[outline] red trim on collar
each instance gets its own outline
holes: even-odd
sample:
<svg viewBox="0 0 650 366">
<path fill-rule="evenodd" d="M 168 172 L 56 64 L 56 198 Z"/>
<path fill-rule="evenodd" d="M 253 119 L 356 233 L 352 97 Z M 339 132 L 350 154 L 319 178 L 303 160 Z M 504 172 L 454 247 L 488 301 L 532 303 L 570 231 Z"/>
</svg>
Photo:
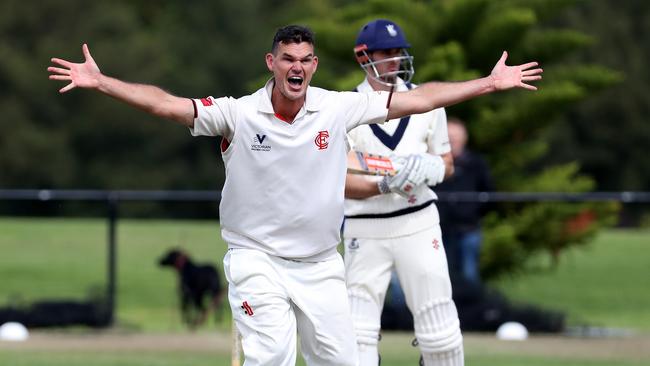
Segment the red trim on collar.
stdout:
<svg viewBox="0 0 650 366">
<path fill-rule="evenodd" d="M 276 112 L 274 114 L 276 118 L 277 118 L 284 122 L 291 124 L 293 122 L 288 120 L 288 119 Z"/>
</svg>

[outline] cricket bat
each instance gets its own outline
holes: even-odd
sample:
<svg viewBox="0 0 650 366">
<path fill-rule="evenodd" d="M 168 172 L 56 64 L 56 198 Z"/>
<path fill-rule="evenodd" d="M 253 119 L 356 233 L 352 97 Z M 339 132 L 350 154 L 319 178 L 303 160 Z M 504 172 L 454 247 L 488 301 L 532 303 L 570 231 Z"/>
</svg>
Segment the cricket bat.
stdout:
<svg viewBox="0 0 650 366">
<path fill-rule="evenodd" d="M 238 330 L 233 319 L 232 323 L 231 334 L 231 366 L 241 366 L 241 338 Z"/>
<path fill-rule="evenodd" d="M 348 163 L 347 172 L 352 174 L 371 175 L 390 176 L 394 176 L 397 172 L 395 165 L 389 157 L 381 155 L 351 150 L 348 154 Z"/>
</svg>

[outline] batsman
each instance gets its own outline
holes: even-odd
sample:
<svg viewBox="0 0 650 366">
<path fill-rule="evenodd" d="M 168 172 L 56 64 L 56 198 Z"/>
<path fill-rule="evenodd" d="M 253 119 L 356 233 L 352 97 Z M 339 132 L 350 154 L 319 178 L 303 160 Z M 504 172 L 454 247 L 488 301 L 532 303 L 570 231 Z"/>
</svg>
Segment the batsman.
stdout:
<svg viewBox="0 0 650 366">
<path fill-rule="evenodd" d="M 376 366 L 379 362 L 378 348 L 381 314 L 391 274 L 396 271 L 414 320 L 415 336 L 421 352 L 421 365 L 461 366 L 464 362 L 462 339 L 457 311 L 452 298 L 452 290 L 436 205 L 436 195 L 428 186 L 434 186 L 453 173 L 453 163 L 447 130 L 447 118 L 443 107 L 431 111 L 390 120 L 384 123 L 359 126 L 348 133 L 353 149 L 375 154 L 393 156 L 404 163 L 396 176 L 381 178 L 348 174 L 346 182 L 345 221 L 344 229 L 346 277 L 361 366 Z M 366 79 L 356 87 L 359 92 L 386 91 L 407 92 L 418 87 L 410 82 L 414 74 L 413 57 L 407 52 L 410 46 L 401 28 L 394 22 L 382 18 L 364 25 L 357 37 L 355 49 L 359 63 L 366 73 Z"/>
<path fill-rule="evenodd" d="M 362 93 L 329 91 L 309 85 L 318 64 L 312 31 L 305 27 L 291 25 L 278 30 L 264 59 L 271 76 L 266 84 L 252 94 L 237 98 L 227 97 L 183 98 L 155 86 L 125 82 L 103 74 L 91 55 L 87 45 L 83 45 L 84 62 L 76 63 L 53 57 L 50 79 L 67 82 L 61 93 L 77 88 L 94 90 L 159 117 L 177 122 L 189 129 L 192 135 L 223 136 L 221 151 L 226 173 L 220 206 L 221 234 L 228 247 L 224 260 L 224 270 L 228 283 L 228 299 L 237 328 L 241 334 L 246 366 L 266 365 L 285 366 L 295 365 L 299 333 L 302 353 L 307 365 L 358 365 L 357 350 L 345 283 L 344 263 L 337 250 L 344 213 L 344 192 L 347 163 L 347 131 L 362 124 L 375 123 L 424 112 L 489 93 L 512 88 L 537 89 L 528 83 L 542 78 L 535 62 L 514 66 L 505 65 L 506 53 L 498 62 L 489 76 L 464 82 L 424 84 L 407 92 L 378 92 Z"/>
</svg>

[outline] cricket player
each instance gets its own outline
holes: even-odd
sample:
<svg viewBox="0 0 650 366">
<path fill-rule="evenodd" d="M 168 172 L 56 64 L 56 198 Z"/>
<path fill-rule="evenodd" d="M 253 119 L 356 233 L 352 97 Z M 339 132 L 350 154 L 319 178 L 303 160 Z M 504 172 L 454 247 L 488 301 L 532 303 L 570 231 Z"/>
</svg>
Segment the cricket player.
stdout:
<svg viewBox="0 0 650 366">
<path fill-rule="evenodd" d="M 415 334 L 424 365 L 439 365 L 452 366 L 463 365 L 463 347 L 458 316 L 452 297 L 452 290 L 435 201 L 437 197 L 428 186 L 434 186 L 453 173 L 453 161 L 447 131 L 447 119 L 443 107 L 428 112 L 392 119 L 382 124 L 360 126 L 348 132 L 352 145 L 357 150 L 381 155 L 408 156 L 412 163 L 403 167 L 395 178 L 383 179 L 349 174 L 346 181 L 345 220 L 344 230 L 346 277 L 361 366 L 379 365 L 378 346 L 381 314 L 392 271 L 396 271 L 405 294 L 406 302 L 414 318 Z M 418 87 L 410 82 L 414 72 L 412 58 L 407 50 L 410 46 L 401 28 L 394 22 L 382 18 L 364 25 L 357 37 L 355 49 L 359 61 L 367 76 L 357 87 L 358 92 L 389 91 L 405 92 Z"/>
<path fill-rule="evenodd" d="M 187 126 L 193 135 L 223 136 L 222 152 L 226 173 L 220 206 L 222 236 L 229 248 L 224 258 L 224 271 L 229 284 L 229 301 L 238 330 L 241 334 L 245 365 L 295 365 L 297 334 L 300 334 L 301 350 L 308 365 L 357 365 L 358 359 L 347 294 L 343 261 L 336 251 L 343 214 L 347 143 L 346 132 L 361 124 L 376 123 L 430 110 L 496 91 L 518 87 L 535 90 L 529 82 L 541 79 L 541 71 L 534 62 L 516 66 L 505 66 L 505 52 L 489 76 L 461 83 L 429 83 L 407 92 L 335 92 L 308 86 L 318 65 L 313 34 L 308 28 L 292 25 L 278 29 L 265 62 L 273 77 L 255 93 L 238 98 L 228 97 L 192 99 L 175 96 L 155 86 L 130 83 L 102 74 L 86 44 L 81 47 L 86 60 L 79 64 L 53 57 L 50 79 L 70 82 L 60 92 L 81 88 L 93 89 L 152 114 Z"/>
</svg>

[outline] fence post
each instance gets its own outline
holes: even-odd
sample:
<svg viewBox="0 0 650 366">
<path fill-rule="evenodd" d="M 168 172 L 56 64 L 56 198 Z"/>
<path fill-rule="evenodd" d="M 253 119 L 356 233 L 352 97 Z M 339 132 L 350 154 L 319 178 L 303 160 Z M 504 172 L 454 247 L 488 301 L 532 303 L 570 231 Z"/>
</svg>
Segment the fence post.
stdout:
<svg viewBox="0 0 650 366">
<path fill-rule="evenodd" d="M 108 278 L 107 291 L 108 321 L 111 326 L 114 322 L 116 298 L 116 255 L 117 251 L 116 238 L 116 228 L 118 213 L 118 200 L 116 192 L 110 192 L 107 198 L 108 212 L 107 216 L 108 220 Z"/>
</svg>

